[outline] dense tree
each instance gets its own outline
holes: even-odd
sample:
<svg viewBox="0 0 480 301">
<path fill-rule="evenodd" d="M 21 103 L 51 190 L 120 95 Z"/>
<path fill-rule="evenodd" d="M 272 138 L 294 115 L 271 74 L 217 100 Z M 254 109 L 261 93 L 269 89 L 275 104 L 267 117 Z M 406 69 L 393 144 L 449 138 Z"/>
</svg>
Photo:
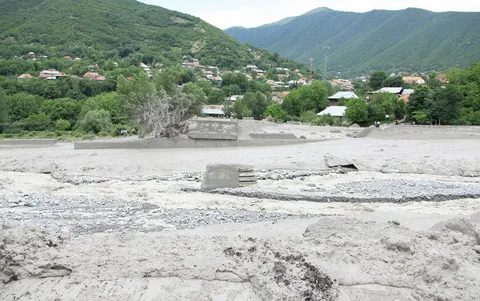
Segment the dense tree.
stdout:
<svg viewBox="0 0 480 301">
<path fill-rule="evenodd" d="M 80 118 L 90 111 L 97 110 L 104 110 L 110 113 L 111 119 L 115 124 L 119 123 L 123 123 L 125 120 L 122 110 L 120 101 L 119 96 L 117 92 L 112 92 L 108 93 L 104 93 L 96 96 L 97 97 L 87 99 L 83 105 L 81 109 Z M 71 120 L 71 119 L 64 118 L 64 119 Z"/>
<path fill-rule="evenodd" d="M 24 130 L 31 131 L 44 131 L 46 130 L 53 129 L 53 124 L 54 124 L 48 115 L 43 112 L 42 112 L 38 114 L 33 114 L 24 119 L 20 122 Z"/>
<path fill-rule="evenodd" d="M 347 109 L 345 113 L 347 118 L 350 122 L 355 123 L 363 124 L 367 122 L 368 120 L 368 108 L 367 104 L 365 100 L 359 99 L 351 99 L 347 104 Z"/>
<path fill-rule="evenodd" d="M 109 131 L 112 125 L 109 112 L 102 109 L 100 110 L 95 110 L 87 112 L 87 113 L 79 123 L 80 128 L 86 132 L 89 132 L 97 134 L 103 131 L 105 132 Z"/>
<path fill-rule="evenodd" d="M 61 119 L 67 120 L 72 123 L 75 123 L 78 115 L 80 111 L 80 107 L 79 103 L 75 100 L 67 98 L 62 99 L 48 100 L 44 101 L 42 105 L 41 112 L 45 113 L 51 120 L 55 121 Z"/>
<path fill-rule="evenodd" d="M 314 110 L 319 112 L 323 110 L 327 107 L 328 103 L 328 88 L 325 82 L 318 81 L 313 81 L 311 85 L 303 86 L 299 88 L 292 90 L 284 99 L 282 106 L 287 112 L 289 116 L 295 116 L 299 117 L 302 113 L 310 110 Z"/>
<path fill-rule="evenodd" d="M 402 76 L 393 76 L 386 78 L 383 82 L 383 86 L 386 87 L 405 87 L 405 84 Z"/>
<path fill-rule="evenodd" d="M 230 86 L 232 85 L 236 85 L 241 89 L 239 90 L 243 93 L 247 91 L 249 81 L 245 74 L 241 73 L 228 73 L 223 75 L 222 80 L 222 87 Z"/>
<path fill-rule="evenodd" d="M 421 85 L 416 88 L 414 92 L 410 95 L 408 103 L 406 107 L 407 116 L 411 118 L 414 112 L 420 112 L 418 111 L 428 112 L 429 106 L 433 100 L 434 96 L 432 91 L 429 86 L 425 85 Z"/>
<path fill-rule="evenodd" d="M 2 133 L 5 126 L 5 124 L 8 120 L 8 108 L 7 104 L 6 95 L 2 89 L 0 89 L 0 133 Z"/>
<path fill-rule="evenodd" d="M 239 119 L 243 119 L 245 117 L 251 117 L 253 116 L 253 112 L 252 111 L 248 106 L 244 99 L 239 99 L 241 100 L 237 100 L 233 106 L 232 112 L 234 117 Z"/>
<path fill-rule="evenodd" d="M 285 121 L 287 116 L 287 112 L 283 109 L 281 104 L 279 103 L 275 103 L 269 106 L 268 106 L 264 114 L 262 114 L 266 117 L 270 116 L 274 118 L 275 120 L 284 121 Z"/>
<path fill-rule="evenodd" d="M 253 117 L 257 120 L 262 120 L 264 116 L 264 111 L 265 113 L 266 109 L 271 103 L 268 99 L 263 93 L 259 92 L 247 92 L 244 96 L 243 101 L 246 105 L 252 112 Z"/>
<path fill-rule="evenodd" d="M 207 102 L 209 104 L 215 104 L 219 105 L 224 103 L 226 99 L 226 96 L 223 90 L 219 89 L 215 89 L 211 91 L 208 97 Z"/>
<path fill-rule="evenodd" d="M 432 120 L 437 121 L 439 124 L 444 123 L 449 123 L 458 118 L 460 113 L 460 106 L 463 99 L 463 95 L 459 88 L 453 85 L 449 85 L 444 89 L 439 89 L 435 91 L 434 101 L 430 104 L 429 113 Z"/>
<path fill-rule="evenodd" d="M 384 83 L 387 78 L 387 74 L 383 71 L 375 71 L 370 77 L 369 81 L 369 85 L 372 90 L 378 90 L 384 87 Z"/>
<path fill-rule="evenodd" d="M 172 95 L 176 92 L 176 88 L 181 78 L 181 72 L 180 68 L 167 68 L 155 76 L 154 80 L 156 87 L 157 91 L 159 91 L 164 90 L 167 94 L 171 96 Z"/>
<path fill-rule="evenodd" d="M 6 97 L 7 105 L 7 109 L 9 116 L 9 121 L 17 121 L 28 117 L 32 115 L 40 113 L 40 110 L 44 100 L 42 97 L 31 95 L 24 93 L 19 93 L 14 95 L 10 95 Z"/>
</svg>

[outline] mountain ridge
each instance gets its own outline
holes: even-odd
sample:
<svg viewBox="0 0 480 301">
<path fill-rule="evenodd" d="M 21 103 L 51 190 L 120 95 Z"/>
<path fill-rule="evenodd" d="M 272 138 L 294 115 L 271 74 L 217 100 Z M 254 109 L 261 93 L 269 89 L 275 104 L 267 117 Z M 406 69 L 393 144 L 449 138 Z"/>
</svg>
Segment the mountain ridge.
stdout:
<svg viewBox="0 0 480 301">
<path fill-rule="evenodd" d="M 374 10 L 366 13 L 346 12 L 326 10 L 299 16 L 285 24 L 247 29 L 231 28 L 225 31 L 240 41 L 275 52 L 281 55 L 307 63 L 310 58 L 314 58 L 316 67 L 323 67 L 323 46 L 330 46 L 329 71 L 353 75 L 364 74 L 379 69 L 395 72 L 402 71 L 421 71 L 442 70 L 450 68 L 467 66 L 480 57 L 480 13 L 470 12 L 446 12 L 438 13 L 416 8 L 409 8 L 393 11 L 385 10 Z"/>
<path fill-rule="evenodd" d="M 95 60 L 111 58 L 116 55 L 123 57 L 140 53 L 158 62 L 166 63 L 181 62 L 183 56 L 197 57 L 206 65 L 215 65 L 221 68 L 238 68 L 250 63 L 255 63 L 264 58 L 273 55 L 255 47 L 242 44 L 219 29 L 196 17 L 157 6 L 149 5 L 133 0 L 28 0 L 24 1 L 0 0 L 1 13 L 0 24 L 0 58 L 9 58 L 22 55 L 30 51 L 56 57 L 69 56 L 88 56 Z"/>
</svg>

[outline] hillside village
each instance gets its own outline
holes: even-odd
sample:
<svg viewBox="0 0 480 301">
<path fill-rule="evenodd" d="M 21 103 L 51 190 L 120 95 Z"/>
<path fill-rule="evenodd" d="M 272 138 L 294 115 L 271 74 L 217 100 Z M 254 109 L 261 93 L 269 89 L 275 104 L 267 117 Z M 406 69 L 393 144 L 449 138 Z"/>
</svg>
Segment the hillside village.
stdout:
<svg viewBox="0 0 480 301">
<path fill-rule="evenodd" d="M 106 126 L 84 127 L 82 131 L 107 134 L 113 129 L 115 135 L 128 129 L 135 131 L 125 121 L 129 118 L 122 113 L 118 92 L 118 80 L 122 77 L 132 82 L 138 77 L 144 77 L 157 84 L 159 78 L 174 82 L 179 92 L 185 90 L 194 93 L 201 107 L 196 115 L 220 118 L 249 119 L 320 125 L 335 125 L 344 126 L 354 124 L 365 125 L 394 122 L 438 123 L 453 122 L 432 119 L 427 103 L 419 107 L 409 106 L 410 99 L 418 87 L 427 87 L 432 95 L 448 84 L 448 75 L 443 73 L 401 73 L 388 75 L 381 71 L 351 79 L 332 78 L 327 81 L 320 80 L 321 75 L 316 70 L 292 69 L 287 66 L 275 65 L 262 69 L 252 63 L 237 69 L 227 69 L 201 63 L 201 59 L 184 55 L 182 65 L 165 66 L 161 63 L 143 61 L 134 57 L 95 61 L 74 56 L 64 56 L 60 58 L 51 58 L 31 52 L 13 59 L 0 61 L 0 87 L 5 91 L 10 113 L 4 118 L 2 130 L 7 136 L 20 135 L 25 132 L 40 132 L 56 128 L 59 135 L 64 131 L 78 131 L 87 111 L 104 109 Z M 472 112 L 463 110 L 468 116 L 462 122 L 475 124 L 477 120 L 475 106 Z M 111 104 L 92 104 L 108 100 Z"/>
<path fill-rule="evenodd" d="M 198 58 L 185 58 L 181 66 L 185 69 L 192 70 L 195 75 L 195 81 L 211 83 L 213 89 L 218 89 L 222 87 L 223 76 L 230 74 L 242 74 L 250 81 L 257 81 L 268 85 L 271 89 L 269 95 L 274 103 L 282 103 L 284 98 L 288 95 L 290 90 L 312 84 L 312 79 L 307 75 L 303 75 L 299 69 L 294 70 L 284 67 L 277 67 L 271 70 L 263 70 L 250 63 L 240 70 L 222 70 L 216 66 L 202 66 Z M 341 117 L 345 115 L 346 107 L 340 105 L 353 98 L 357 99 L 355 83 L 368 83 L 368 76 L 362 76 L 351 80 L 347 79 L 336 78 L 329 80 L 329 84 L 336 93 L 328 96 L 329 106 L 341 106 L 340 110 L 325 110 L 319 113 L 319 116 L 328 115 L 334 111 L 333 117 Z M 98 64 L 90 64 L 86 67 L 89 71 L 80 76 L 74 75 L 68 75 L 55 69 L 49 69 L 40 71 L 38 76 L 34 76 L 29 73 L 23 73 L 16 78 L 22 80 L 34 79 L 57 80 L 69 77 L 95 81 L 106 81 L 106 76 L 97 72 L 100 68 Z M 415 86 L 425 84 L 431 79 L 426 73 L 405 75 L 401 76 L 401 85 L 406 89 L 388 89 L 392 87 L 384 87 L 376 91 L 369 92 L 365 99 L 369 100 L 372 95 L 384 93 L 390 93 L 396 95 L 406 103 Z M 211 104 L 204 107 L 203 113 L 208 116 L 217 117 L 226 117 L 225 104 Z M 142 62 L 138 66 L 148 77 L 152 78 L 154 72 L 161 72 L 163 64 L 148 65 Z M 34 52 L 30 52 L 21 57 L 21 59 L 34 62 L 48 60 L 48 56 L 37 56 Z M 226 95 L 225 100 L 233 105 L 238 99 L 243 99 L 243 95 Z M 446 74 L 439 74 L 435 76 L 442 84 L 446 84 Z M 75 62 L 81 62 L 83 58 L 64 56 L 63 59 Z M 113 62 L 114 66 L 118 68 L 118 62 Z M 398 77 L 395 73 L 389 77 Z"/>
</svg>

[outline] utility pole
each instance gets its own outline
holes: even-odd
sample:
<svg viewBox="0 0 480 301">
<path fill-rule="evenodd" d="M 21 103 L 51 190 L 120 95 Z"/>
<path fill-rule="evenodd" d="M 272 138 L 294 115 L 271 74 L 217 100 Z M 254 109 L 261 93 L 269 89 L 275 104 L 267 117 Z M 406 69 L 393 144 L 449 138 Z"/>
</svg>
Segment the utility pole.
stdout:
<svg viewBox="0 0 480 301">
<path fill-rule="evenodd" d="M 325 46 L 323 47 L 324 51 L 324 63 L 323 80 L 326 81 L 327 79 L 328 62 L 328 50 L 331 48 L 327 46 Z"/>
<path fill-rule="evenodd" d="M 313 77 L 313 60 L 314 62 L 313 58 L 310 58 L 309 63 L 310 61 L 309 68 L 309 82 L 311 82 Z"/>
</svg>

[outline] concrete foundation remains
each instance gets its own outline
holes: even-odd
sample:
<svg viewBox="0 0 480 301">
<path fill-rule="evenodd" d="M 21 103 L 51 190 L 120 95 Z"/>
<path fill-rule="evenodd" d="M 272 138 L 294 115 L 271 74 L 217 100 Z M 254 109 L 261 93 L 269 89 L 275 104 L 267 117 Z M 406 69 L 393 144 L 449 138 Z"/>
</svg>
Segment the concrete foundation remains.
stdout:
<svg viewBox="0 0 480 301">
<path fill-rule="evenodd" d="M 0 146 L 48 146 L 55 145 L 58 141 L 54 139 L 8 139 L 6 140 L 0 140 Z"/>
<path fill-rule="evenodd" d="M 254 167 L 249 165 L 235 165 L 217 164 L 207 165 L 206 173 L 202 185 L 202 189 L 209 190 L 217 189 L 222 188 L 233 188 L 244 187 L 254 185 L 258 182 L 254 172 Z"/>
<path fill-rule="evenodd" d="M 238 140 L 238 121 L 234 120 L 217 119 L 209 118 L 194 118 L 188 121 L 188 137 L 193 139 L 200 140 Z"/>
<path fill-rule="evenodd" d="M 292 133 L 251 133 L 250 136 L 251 138 L 256 139 L 280 139 L 278 140 L 285 139 L 299 139 Z"/>
</svg>

